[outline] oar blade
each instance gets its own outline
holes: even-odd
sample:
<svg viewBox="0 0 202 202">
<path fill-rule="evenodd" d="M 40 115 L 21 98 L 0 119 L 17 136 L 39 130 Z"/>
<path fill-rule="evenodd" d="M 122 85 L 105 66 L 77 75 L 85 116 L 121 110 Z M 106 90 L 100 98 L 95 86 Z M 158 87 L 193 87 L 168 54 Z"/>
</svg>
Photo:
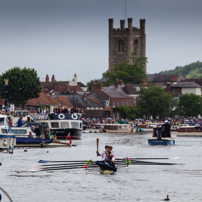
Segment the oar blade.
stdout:
<svg viewBox="0 0 202 202">
<path fill-rule="evenodd" d="M 49 163 L 50 161 L 43 160 L 39 160 L 38 163 Z"/>
</svg>

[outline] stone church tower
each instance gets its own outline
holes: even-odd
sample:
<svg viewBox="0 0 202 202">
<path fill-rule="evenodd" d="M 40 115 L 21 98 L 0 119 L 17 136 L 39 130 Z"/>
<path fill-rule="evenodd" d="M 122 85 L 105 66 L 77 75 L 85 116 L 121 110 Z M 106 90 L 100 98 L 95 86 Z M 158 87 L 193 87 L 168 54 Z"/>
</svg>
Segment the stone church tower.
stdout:
<svg viewBox="0 0 202 202">
<path fill-rule="evenodd" d="M 125 20 L 120 20 L 120 28 L 115 29 L 114 27 L 113 29 L 113 19 L 109 19 L 109 69 L 111 69 L 118 63 L 126 60 L 129 59 L 130 55 L 132 52 L 136 52 L 138 56 L 142 57 L 146 57 L 146 45 L 145 24 L 145 19 L 140 19 L 140 29 L 136 27 L 132 27 L 132 18 L 128 18 L 128 28 L 125 28 Z M 147 67 L 145 63 L 144 71 L 145 69 L 145 73 L 147 73 Z"/>
</svg>

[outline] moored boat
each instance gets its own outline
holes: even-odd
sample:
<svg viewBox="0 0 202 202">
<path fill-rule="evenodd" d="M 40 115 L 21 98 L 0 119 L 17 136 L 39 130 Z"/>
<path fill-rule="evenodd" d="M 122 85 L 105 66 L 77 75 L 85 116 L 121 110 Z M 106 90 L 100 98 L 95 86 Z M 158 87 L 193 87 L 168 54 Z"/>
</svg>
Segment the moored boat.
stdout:
<svg viewBox="0 0 202 202">
<path fill-rule="evenodd" d="M 132 128 L 130 124 L 105 124 L 104 126 L 104 130 L 108 133 L 130 133 L 132 132 Z"/>
<path fill-rule="evenodd" d="M 57 139 L 66 139 L 69 133 L 72 139 L 80 139 L 82 134 L 83 129 L 82 128 L 82 122 L 81 118 L 82 118 L 81 114 L 71 113 L 53 113 L 49 114 L 38 114 L 32 115 L 33 120 L 39 123 L 46 125 L 54 135 L 55 133 L 57 137 Z"/>
<path fill-rule="evenodd" d="M 16 144 L 16 141 L 15 136 L 11 131 L 10 127 L 8 123 L 8 120 L 6 115 L 0 115 L 0 151 L 5 151 L 13 153 L 14 148 Z"/>
<path fill-rule="evenodd" d="M 202 127 L 200 126 L 181 126 L 177 131 L 177 136 L 182 137 L 202 137 Z"/>
</svg>

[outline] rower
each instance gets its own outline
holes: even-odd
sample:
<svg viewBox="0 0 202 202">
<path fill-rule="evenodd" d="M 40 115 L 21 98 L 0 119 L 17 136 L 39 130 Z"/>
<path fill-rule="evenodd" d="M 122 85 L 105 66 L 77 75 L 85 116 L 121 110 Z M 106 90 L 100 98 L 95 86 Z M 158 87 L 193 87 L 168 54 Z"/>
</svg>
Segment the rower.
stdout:
<svg viewBox="0 0 202 202">
<path fill-rule="evenodd" d="M 101 154 L 97 151 L 96 153 L 100 156 L 102 156 L 103 160 L 104 161 L 97 161 L 96 164 L 100 166 L 101 169 L 110 170 L 112 170 L 116 172 L 117 168 L 115 166 L 115 156 L 113 152 L 112 151 L 113 147 L 111 146 L 106 145 L 105 148 L 105 152 L 101 153 Z"/>
</svg>

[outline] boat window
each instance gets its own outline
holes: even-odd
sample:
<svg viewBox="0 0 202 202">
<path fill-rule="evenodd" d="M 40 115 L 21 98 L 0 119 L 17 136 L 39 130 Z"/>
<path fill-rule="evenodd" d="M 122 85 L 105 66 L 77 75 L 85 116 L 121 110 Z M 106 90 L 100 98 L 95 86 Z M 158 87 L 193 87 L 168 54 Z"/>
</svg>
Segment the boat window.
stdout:
<svg viewBox="0 0 202 202">
<path fill-rule="evenodd" d="M 61 128 L 69 128 L 70 126 L 69 127 L 69 122 L 61 122 Z"/>
<path fill-rule="evenodd" d="M 190 131 L 193 131 L 192 127 L 191 129 L 190 127 Z"/>
<path fill-rule="evenodd" d="M 8 130 L 6 129 L 2 129 L 2 133 L 8 133 Z"/>
<path fill-rule="evenodd" d="M 15 134 L 26 134 L 28 132 L 25 130 L 13 130 L 11 131 Z"/>
<path fill-rule="evenodd" d="M 4 124 L 4 118 L 0 118 L 0 126 L 3 126 Z"/>
<path fill-rule="evenodd" d="M 80 123 L 80 128 L 82 128 L 82 123 Z"/>
<path fill-rule="evenodd" d="M 72 128 L 79 128 L 79 122 L 72 122 L 71 125 L 72 123 Z"/>
<path fill-rule="evenodd" d="M 57 122 L 51 122 L 51 127 L 54 128 L 59 128 L 59 123 Z"/>
<path fill-rule="evenodd" d="M 188 131 L 188 128 L 186 128 L 185 131 Z"/>
</svg>

